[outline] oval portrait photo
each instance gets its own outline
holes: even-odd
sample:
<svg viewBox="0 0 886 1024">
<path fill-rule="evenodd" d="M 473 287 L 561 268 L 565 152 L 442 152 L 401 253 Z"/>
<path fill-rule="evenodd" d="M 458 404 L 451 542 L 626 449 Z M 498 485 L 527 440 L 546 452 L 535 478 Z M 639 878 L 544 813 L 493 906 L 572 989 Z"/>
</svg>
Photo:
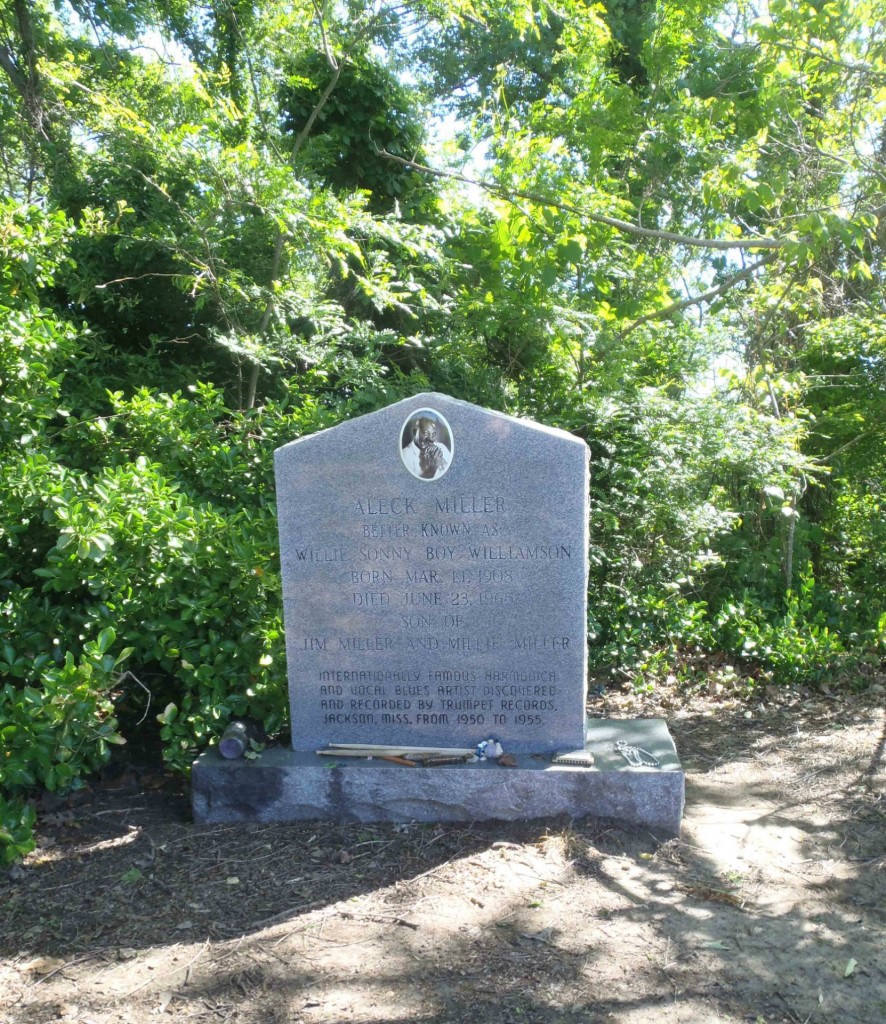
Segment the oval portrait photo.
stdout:
<svg viewBox="0 0 886 1024">
<path fill-rule="evenodd" d="M 427 409 L 420 409 L 410 415 L 403 426 L 400 438 L 400 453 L 402 461 L 412 475 L 421 480 L 435 480 L 443 476 L 451 464 L 454 448 L 451 428 L 445 418 L 437 410 Z"/>
</svg>

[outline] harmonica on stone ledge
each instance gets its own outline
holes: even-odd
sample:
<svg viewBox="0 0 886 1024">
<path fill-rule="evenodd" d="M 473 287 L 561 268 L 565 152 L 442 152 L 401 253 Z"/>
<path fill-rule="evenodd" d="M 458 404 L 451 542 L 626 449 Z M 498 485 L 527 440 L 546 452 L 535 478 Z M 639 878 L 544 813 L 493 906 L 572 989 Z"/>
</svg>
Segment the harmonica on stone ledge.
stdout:
<svg viewBox="0 0 886 1024">
<path fill-rule="evenodd" d="M 316 750 L 316 755 L 343 757 L 377 757 L 394 756 L 417 761 L 450 757 L 465 758 L 475 755 L 475 748 L 454 748 L 434 747 L 371 745 L 344 743 Z"/>
</svg>

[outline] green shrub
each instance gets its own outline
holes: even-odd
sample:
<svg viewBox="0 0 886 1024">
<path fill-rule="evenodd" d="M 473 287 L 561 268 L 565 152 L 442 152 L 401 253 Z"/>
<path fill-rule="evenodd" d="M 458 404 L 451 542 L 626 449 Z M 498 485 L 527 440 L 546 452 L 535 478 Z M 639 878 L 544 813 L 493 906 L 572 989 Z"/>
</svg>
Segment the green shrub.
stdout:
<svg viewBox="0 0 886 1024">
<path fill-rule="evenodd" d="M 119 667 L 131 654 L 131 648 L 113 654 L 115 631 L 108 626 L 92 641 L 84 642 L 79 659 L 69 651 L 62 654 L 59 648 L 36 655 L 29 651 L 17 651 L 10 642 L 0 647 L 0 751 L 0 841 L 3 859 L 8 863 L 32 849 L 31 831 L 34 821 L 34 809 L 25 805 L 22 798 L 38 786 L 53 792 L 67 792 L 108 760 L 112 745 L 124 743 L 113 714 L 111 690 L 118 677 Z"/>
<path fill-rule="evenodd" d="M 19 799 L 7 800 L 0 794 L 0 866 L 9 865 L 20 859 L 35 848 L 33 829 L 36 819 L 36 813 L 34 807 Z"/>
<path fill-rule="evenodd" d="M 809 566 L 801 576 L 798 589 L 787 592 L 781 609 L 763 604 L 758 597 L 746 592 L 737 600 L 725 603 L 715 616 L 713 630 L 718 646 L 740 661 L 762 670 L 763 678 L 781 683 L 806 683 L 820 681 L 846 663 L 851 653 L 839 631 L 829 624 Z"/>
<path fill-rule="evenodd" d="M 0 727 L 4 756 L 0 768 L 0 785 L 7 794 L 25 793 L 37 784 L 53 792 L 68 790 L 77 779 L 92 772 L 107 761 L 111 745 L 126 742 L 117 731 L 110 694 L 120 666 L 133 651 L 129 647 L 114 655 L 115 631 L 107 626 L 95 640 L 84 643 L 80 657 L 76 659 L 69 650 L 62 655 L 18 653 L 9 642 L 0 649 L 0 677 L 5 680 L 0 695 Z"/>
</svg>

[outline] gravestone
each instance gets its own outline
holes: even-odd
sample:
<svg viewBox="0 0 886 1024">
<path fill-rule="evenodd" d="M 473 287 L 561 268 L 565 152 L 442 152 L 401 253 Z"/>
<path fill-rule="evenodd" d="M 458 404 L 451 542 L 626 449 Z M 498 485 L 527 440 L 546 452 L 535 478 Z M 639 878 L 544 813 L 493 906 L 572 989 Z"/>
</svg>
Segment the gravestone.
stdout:
<svg viewBox="0 0 886 1024">
<path fill-rule="evenodd" d="M 425 395 L 291 443 L 277 451 L 277 497 L 294 749 L 307 750 L 342 741 L 466 747 L 493 733 L 509 752 L 548 752 L 583 745 L 585 732 L 588 449 L 584 442 L 567 433 L 509 417 L 437 395 Z"/>
<path fill-rule="evenodd" d="M 277 499 L 293 750 L 269 749 L 252 761 L 226 761 L 212 750 L 198 759 L 193 772 L 194 812 L 198 820 L 446 820 L 517 819 L 557 814 L 609 816 L 675 835 L 683 807 L 683 774 L 664 723 L 590 723 L 585 722 L 589 455 L 585 442 L 563 431 L 496 413 L 440 394 L 423 394 L 286 445 L 276 452 Z M 323 761 L 317 750 L 344 743 L 467 748 L 493 736 L 518 763 L 506 769 L 492 761 L 444 768 L 405 768 L 376 760 Z M 553 753 L 587 749 L 594 755 L 592 767 L 551 763 Z"/>
</svg>

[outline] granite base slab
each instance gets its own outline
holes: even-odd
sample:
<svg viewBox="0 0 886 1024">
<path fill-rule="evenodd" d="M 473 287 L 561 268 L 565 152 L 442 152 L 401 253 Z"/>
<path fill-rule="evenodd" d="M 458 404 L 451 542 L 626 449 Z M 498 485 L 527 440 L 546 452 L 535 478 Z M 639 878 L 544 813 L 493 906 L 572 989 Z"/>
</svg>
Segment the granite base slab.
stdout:
<svg viewBox="0 0 886 1024">
<path fill-rule="evenodd" d="M 551 764 L 550 755 L 517 755 L 517 767 L 503 768 L 493 761 L 442 767 L 407 767 L 379 760 L 341 759 L 272 747 L 253 760 L 225 760 L 214 750 L 207 751 L 193 764 L 192 801 L 194 820 L 200 823 L 247 822 L 262 823 L 319 820 L 346 822 L 443 822 L 514 821 L 559 816 L 608 818 L 630 826 L 643 826 L 662 836 L 678 836 L 684 804 L 685 777 L 665 722 L 658 719 L 589 721 L 586 747 L 595 757 L 590 768 Z M 614 745 L 619 741 L 639 747 L 659 762 L 659 766 L 632 766 Z"/>
</svg>

